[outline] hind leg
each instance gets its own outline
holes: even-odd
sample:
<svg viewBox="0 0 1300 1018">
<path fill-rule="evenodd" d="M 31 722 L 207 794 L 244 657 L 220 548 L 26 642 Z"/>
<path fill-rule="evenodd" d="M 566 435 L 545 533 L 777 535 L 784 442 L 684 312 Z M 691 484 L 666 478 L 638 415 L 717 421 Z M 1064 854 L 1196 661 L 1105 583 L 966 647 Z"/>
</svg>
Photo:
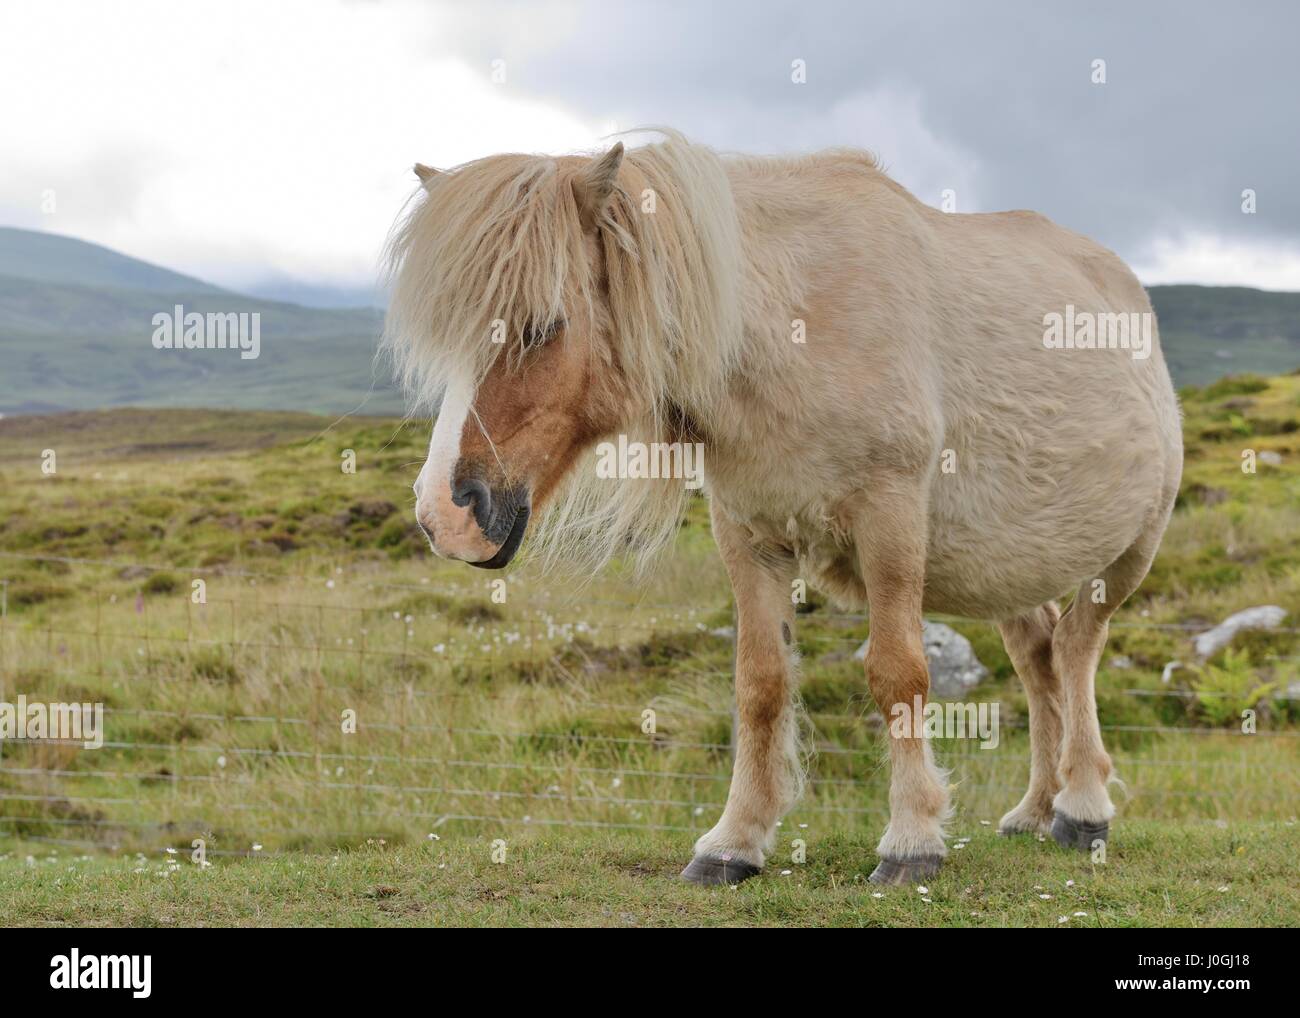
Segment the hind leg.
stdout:
<svg viewBox="0 0 1300 1018">
<path fill-rule="evenodd" d="M 1021 802 L 1000 820 L 998 833 L 1049 833 L 1053 819 L 1053 800 L 1060 787 L 1058 776 L 1063 724 L 1062 715 L 1063 700 L 1060 679 L 1053 664 L 1052 647 L 1053 634 L 1060 618 L 1059 610 L 1054 602 L 1048 602 L 1034 611 L 999 624 L 1004 646 L 1025 688 L 1028 702 L 1031 757 L 1029 788 Z"/>
<path fill-rule="evenodd" d="M 1167 520 L 1167 512 L 1156 526 L 1149 527 L 1132 546 L 1094 580 L 1085 581 L 1052 636 L 1052 654 L 1065 694 L 1065 717 L 1059 775 L 1062 787 L 1054 799 L 1053 837 L 1062 845 L 1087 851 L 1107 839 L 1109 822 L 1116 812 L 1105 787 L 1113 769 L 1102 742 L 1095 698 L 1095 674 L 1108 634 L 1108 621 L 1121 604 L 1135 591 L 1149 569 Z"/>
</svg>

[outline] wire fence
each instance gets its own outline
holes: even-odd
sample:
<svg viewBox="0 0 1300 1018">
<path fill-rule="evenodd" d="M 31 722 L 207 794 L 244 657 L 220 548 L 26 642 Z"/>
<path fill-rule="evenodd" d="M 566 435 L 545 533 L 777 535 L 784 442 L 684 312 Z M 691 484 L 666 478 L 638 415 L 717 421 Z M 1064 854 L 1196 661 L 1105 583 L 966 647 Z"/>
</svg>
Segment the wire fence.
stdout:
<svg viewBox="0 0 1300 1018">
<path fill-rule="evenodd" d="M 566 598 L 561 591 L 538 590 L 497 601 L 480 587 L 384 581 L 360 568 L 296 575 L 222 567 L 192 568 L 0 552 L 0 702 L 102 704 L 102 746 L 53 737 L 0 740 L 0 837 L 135 850 L 188 847 L 201 838 L 210 856 L 438 837 L 444 831 L 507 832 L 523 827 L 703 833 L 721 814 L 730 775 L 732 646 L 724 604 L 674 604 L 647 596 Z M 1273 694 L 1254 733 L 1205 725 L 1196 715 L 1200 691 L 1124 673 L 1124 683 L 1099 686 L 1104 735 L 1128 791 L 1119 797 L 1124 814 L 1206 822 L 1291 818 L 1296 810 L 1299 745 L 1284 691 Z M 885 727 L 848 652 L 867 636 L 865 616 L 818 610 L 801 641 L 813 747 L 808 795 L 782 823 L 786 831 L 878 830 L 888 814 Z M 1002 685 L 969 698 L 999 704 L 998 739 L 942 739 L 937 755 L 952 772 L 964 820 L 991 824 L 1023 794 L 1030 765 L 1024 703 Z M 1201 628 L 1126 620 L 1115 626 L 1177 632 Z"/>
</svg>

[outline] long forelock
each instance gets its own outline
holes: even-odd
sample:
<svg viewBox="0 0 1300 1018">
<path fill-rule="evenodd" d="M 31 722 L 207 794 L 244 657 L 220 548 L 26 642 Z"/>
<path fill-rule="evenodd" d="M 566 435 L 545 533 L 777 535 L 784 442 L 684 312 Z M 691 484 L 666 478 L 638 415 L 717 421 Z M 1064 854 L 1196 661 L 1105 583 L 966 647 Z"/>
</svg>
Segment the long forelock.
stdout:
<svg viewBox="0 0 1300 1018">
<path fill-rule="evenodd" d="M 386 257 L 392 291 L 383 344 L 393 357 L 403 384 L 418 399 L 428 399 L 454 377 L 480 382 L 499 355 L 516 358 L 522 354 L 526 327 L 540 318 L 559 319 L 565 312 L 566 286 L 576 278 L 579 301 L 590 304 L 590 281 L 576 205 L 554 158 L 502 154 L 473 162 L 438 175 L 422 198 L 418 193 L 390 237 Z"/>
<path fill-rule="evenodd" d="M 453 377 L 480 381 L 503 348 L 489 341 L 494 323 L 505 323 L 508 356 L 522 351 L 521 331 L 529 318 L 590 313 L 595 289 L 571 181 L 583 164 L 541 157 L 508 155 L 485 158 L 438 176 L 397 225 L 387 251 L 393 287 L 384 339 L 408 388 L 427 399 Z M 740 229 L 725 168 L 716 154 L 667 131 L 667 141 L 628 151 L 615 189 L 598 224 L 613 342 L 629 387 L 642 395 L 642 410 L 624 427 L 630 441 L 679 441 L 673 423 L 683 410 L 698 416 L 715 403 L 740 351 Z M 575 466 L 541 519 L 532 544 L 542 560 L 591 572 L 615 556 L 628 556 L 643 567 L 674 537 L 690 495 L 682 479 L 609 481 L 597 479 L 593 454 Z"/>
</svg>

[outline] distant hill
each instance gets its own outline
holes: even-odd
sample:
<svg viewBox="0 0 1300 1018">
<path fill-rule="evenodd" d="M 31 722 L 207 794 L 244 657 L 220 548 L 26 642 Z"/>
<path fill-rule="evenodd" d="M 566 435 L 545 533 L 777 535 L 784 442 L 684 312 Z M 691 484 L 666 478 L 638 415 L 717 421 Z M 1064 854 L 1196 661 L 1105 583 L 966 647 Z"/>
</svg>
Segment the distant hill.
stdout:
<svg viewBox="0 0 1300 1018">
<path fill-rule="evenodd" d="M 361 407 L 369 414 L 401 413 L 405 403 L 390 383 L 387 367 L 374 361 L 383 312 L 373 307 L 317 306 L 365 302 L 364 291 L 335 290 L 284 279 L 266 281 L 259 296 L 242 295 L 71 237 L 0 227 L 0 414 L 85 410 L 125 405 L 295 410 L 338 415 Z M 1166 355 L 1178 386 L 1207 384 L 1229 373 L 1281 374 L 1300 366 L 1300 294 L 1266 292 L 1240 287 L 1156 286 L 1149 289 L 1159 320 Z M 262 355 L 245 361 L 231 350 L 156 351 L 151 345 L 152 316 L 179 303 L 188 311 L 261 313 Z"/>
<path fill-rule="evenodd" d="M 119 253 L 105 247 L 66 236 L 0 226 L 0 276 L 58 284 L 112 287 L 167 293 L 222 293 L 226 291 L 194 278 Z"/>
<path fill-rule="evenodd" d="M 389 371 L 374 361 L 383 315 L 377 308 L 319 308 L 243 295 L 72 238 L 0 227 L 0 414 L 83 410 L 124 405 L 298 410 L 337 415 L 363 407 L 366 413 L 401 413 L 405 403 L 390 383 Z M 261 317 L 261 352 L 256 359 L 243 360 L 235 350 L 156 350 L 151 343 L 154 313 L 171 311 L 179 303 L 186 312 L 258 312 Z"/>
<path fill-rule="evenodd" d="M 1178 386 L 1207 384 L 1227 375 L 1246 372 L 1268 375 L 1288 373 L 1300 365 L 1300 293 L 1263 291 L 1244 287 L 1212 287 L 1192 285 L 1149 286 L 1148 291 L 1156 312 L 1163 351 Z"/>
</svg>

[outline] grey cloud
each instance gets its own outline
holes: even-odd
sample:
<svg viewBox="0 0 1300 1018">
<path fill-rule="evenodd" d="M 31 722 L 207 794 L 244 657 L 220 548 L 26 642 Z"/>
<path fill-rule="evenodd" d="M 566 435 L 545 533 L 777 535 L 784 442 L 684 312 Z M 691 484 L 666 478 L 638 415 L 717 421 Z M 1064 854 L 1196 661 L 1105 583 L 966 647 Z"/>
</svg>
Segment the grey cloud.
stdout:
<svg viewBox="0 0 1300 1018">
<path fill-rule="evenodd" d="M 520 42 L 518 6 L 481 9 L 462 41 L 462 56 L 509 58 L 513 89 L 557 101 L 594 120 L 618 116 L 621 126 L 666 122 L 716 146 L 756 151 L 788 151 L 826 144 L 850 144 L 876 150 L 910 187 L 930 189 L 946 177 L 968 186 L 980 210 L 1033 207 L 1114 247 L 1133 260 L 1155 241 L 1204 231 L 1237 241 L 1300 242 L 1300 200 L 1294 186 L 1300 162 L 1296 101 L 1300 93 L 1300 62 L 1295 59 L 1300 7 L 1277 1 L 1235 6 L 1210 3 L 942 3 L 604 3 L 581 6 L 564 19 L 564 33 L 533 50 Z M 938 142 L 926 151 L 892 151 L 879 143 L 882 132 L 904 147 L 929 134 Z M 1243 188 L 1257 190 L 1259 213 L 1248 217 L 1239 210 Z M 1107 84 L 1092 85 L 1089 68 L 1096 57 L 1106 61 Z M 790 83 L 790 61 L 807 61 L 808 84 Z"/>
</svg>

